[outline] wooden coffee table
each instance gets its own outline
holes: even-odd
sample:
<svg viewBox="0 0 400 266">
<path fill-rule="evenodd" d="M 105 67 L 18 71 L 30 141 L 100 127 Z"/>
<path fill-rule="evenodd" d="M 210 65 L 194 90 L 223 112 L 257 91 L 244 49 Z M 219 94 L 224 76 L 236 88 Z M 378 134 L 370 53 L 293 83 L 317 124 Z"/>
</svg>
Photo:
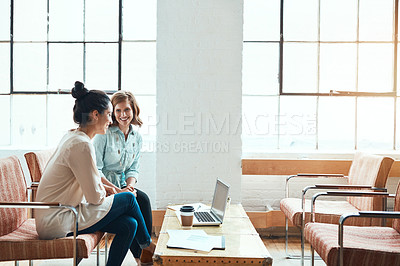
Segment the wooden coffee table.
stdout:
<svg viewBox="0 0 400 266">
<path fill-rule="evenodd" d="M 203 230 L 210 235 L 225 235 L 226 250 L 213 250 L 210 252 L 205 252 L 192 250 L 173 248 L 167 248 L 166 244 L 169 240 L 168 229 L 182 230 L 179 222 L 173 210 L 168 209 L 165 214 L 162 226 L 153 258 L 154 265 L 184 265 L 188 264 L 205 265 L 222 265 L 226 264 L 249 265 L 257 264 L 260 265 L 272 265 L 272 258 L 249 219 L 241 205 L 229 205 L 222 226 L 207 226 L 191 227 L 194 229 Z"/>
</svg>

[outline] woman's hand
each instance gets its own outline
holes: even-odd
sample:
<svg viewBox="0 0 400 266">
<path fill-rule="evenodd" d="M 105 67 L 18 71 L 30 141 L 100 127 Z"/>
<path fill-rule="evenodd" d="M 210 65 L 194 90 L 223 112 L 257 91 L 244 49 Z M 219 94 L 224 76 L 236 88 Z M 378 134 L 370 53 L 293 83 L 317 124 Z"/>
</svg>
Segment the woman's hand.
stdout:
<svg viewBox="0 0 400 266">
<path fill-rule="evenodd" d="M 109 196 L 115 194 L 117 194 L 118 193 L 116 189 L 114 187 L 106 185 L 107 184 L 103 184 L 104 187 L 106 191 L 106 195 Z"/>
<path fill-rule="evenodd" d="M 135 187 L 130 184 L 128 185 L 124 188 L 119 191 L 122 192 L 132 192 L 135 196 L 136 197 L 137 197 L 137 193 Z"/>
</svg>

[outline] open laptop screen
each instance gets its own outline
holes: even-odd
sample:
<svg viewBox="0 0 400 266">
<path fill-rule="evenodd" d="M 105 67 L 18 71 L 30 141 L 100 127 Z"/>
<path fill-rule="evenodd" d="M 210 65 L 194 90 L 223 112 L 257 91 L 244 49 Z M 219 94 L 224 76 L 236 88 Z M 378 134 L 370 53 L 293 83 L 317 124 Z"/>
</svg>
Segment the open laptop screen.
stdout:
<svg viewBox="0 0 400 266">
<path fill-rule="evenodd" d="M 222 222 L 225 211 L 229 190 L 229 185 L 225 184 L 221 180 L 217 179 L 217 183 L 215 189 L 212 205 L 211 210 L 215 216 L 216 215 Z"/>
</svg>

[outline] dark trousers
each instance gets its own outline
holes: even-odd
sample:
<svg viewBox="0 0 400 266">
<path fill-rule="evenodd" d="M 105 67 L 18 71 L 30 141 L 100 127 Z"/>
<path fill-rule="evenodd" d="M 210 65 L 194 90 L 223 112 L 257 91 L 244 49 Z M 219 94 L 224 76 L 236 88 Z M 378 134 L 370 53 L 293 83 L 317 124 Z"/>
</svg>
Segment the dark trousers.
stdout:
<svg viewBox="0 0 400 266">
<path fill-rule="evenodd" d="M 131 192 L 123 192 L 114 195 L 113 205 L 107 215 L 94 225 L 78 232 L 80 234 L 92 233 L 98 231 L 109 232 L 115 234 L 115 236 L 112 242 L 109 253 L 109 257 L 107 262 L 107 266 L 116 266 L 121 265 L 129 249 L 133 252 L 132 247 L 137 245 L 139 249 L 146 247 L 151 243 L 151 238 L 147 230 L 146 225 L 136 198 Z"/>
<path fill-rule="evenodd" d="M 149 197 L 146 193 L 136 188 L 137 192 L 137 197 L 136 199 L 137 201 L 143 216 L 148 232 L 151 237 L 152 231 L 152 211 Z M 130 249 L 132 253 L 135 258 L 140 258 L 140 257 L 142 250 L 137 242 L 135 242 L 131 245 Z"/>
</svg>

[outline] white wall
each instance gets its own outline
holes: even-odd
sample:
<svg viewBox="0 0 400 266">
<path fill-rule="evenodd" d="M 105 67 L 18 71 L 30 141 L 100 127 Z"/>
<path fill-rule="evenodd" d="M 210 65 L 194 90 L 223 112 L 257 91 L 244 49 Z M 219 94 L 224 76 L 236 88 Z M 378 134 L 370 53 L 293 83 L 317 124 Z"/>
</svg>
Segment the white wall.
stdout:
<svg viewBox="0 0 400 266">
<path fill-rule="evenodd" d="M 233 202 L 240 202 L 241 180 L 241 86 L 242 58 L 243 0 L 158 0 L 157 31 L 157 113 L 159 120 L 157 127 L 157 144 L 159 148 L 156 157 L 157 208 L 164 208 L 167 204 L 198 201 L 210 202 L 217 176 L 230 184 Z"/>
</svg>

